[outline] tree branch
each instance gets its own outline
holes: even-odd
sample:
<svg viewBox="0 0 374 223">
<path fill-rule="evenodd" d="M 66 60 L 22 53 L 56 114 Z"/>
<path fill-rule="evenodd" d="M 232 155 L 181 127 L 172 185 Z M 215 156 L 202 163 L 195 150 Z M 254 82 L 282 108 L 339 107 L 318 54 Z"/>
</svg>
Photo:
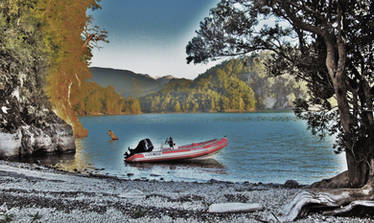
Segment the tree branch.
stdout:
<svg viewBox="0 0 374 223">
<path fill-rule="evenodd" d="M 296 15 L 296 13 L 291 10 L 290 3 L 289 1 L 283 1 L 279 4 L 281 4 L 287 15 L 287 16 L 292 22 L 294 26 L 307 31 L 317 34 L 323 35 L 323 31 L 322 29 L 302 21 Z"/>
</svg>

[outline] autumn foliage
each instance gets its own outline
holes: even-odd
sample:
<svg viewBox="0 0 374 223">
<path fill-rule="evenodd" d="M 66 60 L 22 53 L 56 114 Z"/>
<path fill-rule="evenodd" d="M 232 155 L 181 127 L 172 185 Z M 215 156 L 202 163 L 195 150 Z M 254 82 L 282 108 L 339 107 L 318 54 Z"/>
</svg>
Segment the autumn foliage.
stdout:
<svg viewBox="0 0 374 223">
<path fill-rule="evenodd" d="M 56 113 L 69 124 L 72 125 L 76 137 L 82 137 L 87 135 L 87 130 L 82 127 L 77 115 L 98 114 L 117 114 L 128 111 L 123 106 L 128 102 L 121 96 L 116 93 L 112 87 L 104 88 L 92 82 L 86 81 L 92 76 L 88 68 L 89 62 L 92 57 L 91 50 L 96 46 L 98 41 L 106 41 L 106 30 L 101 30 L 96 26 L 91 26 L 92 18 L 86 14 L 88 9 L 97 9 L 101 7 L 98 4 L 99 0 L 37 0 L 35 5 L 34 16 L 42 21 L 42 28 L 44 40 L 46 47 L 45 51 L 49 58 L 49 66 L 45 90 L 50 99 L 53 108 Z"/>
</svg>

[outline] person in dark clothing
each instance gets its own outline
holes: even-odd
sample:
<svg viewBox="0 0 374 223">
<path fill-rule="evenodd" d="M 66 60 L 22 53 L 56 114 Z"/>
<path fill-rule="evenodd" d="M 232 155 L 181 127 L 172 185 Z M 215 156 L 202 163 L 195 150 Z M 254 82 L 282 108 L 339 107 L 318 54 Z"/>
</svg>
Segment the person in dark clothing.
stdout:
<svg viewBox="0 0 374 223">
<path fill-rule="evenodd" d="M 166 144 L 168 144 L 171 148 L 174 147 L 175 143 L 173 141 L 172 137 L 171 137 L 167 138 L 165 145 Z"/>
</svg>

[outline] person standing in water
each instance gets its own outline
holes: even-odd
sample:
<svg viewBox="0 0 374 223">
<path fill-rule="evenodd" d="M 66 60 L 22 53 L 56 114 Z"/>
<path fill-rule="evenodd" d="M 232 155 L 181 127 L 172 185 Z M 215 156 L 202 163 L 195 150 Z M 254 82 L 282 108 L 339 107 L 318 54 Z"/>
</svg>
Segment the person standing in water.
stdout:
<svg viewBox="0 0 374 223">
<path fill-rule="evenodd" d="M 108 134 L 111 138 L 113 140 L 118 140 L 118 138 L 114 133 L 113 131 L 109 129 Z"/>
</svg>

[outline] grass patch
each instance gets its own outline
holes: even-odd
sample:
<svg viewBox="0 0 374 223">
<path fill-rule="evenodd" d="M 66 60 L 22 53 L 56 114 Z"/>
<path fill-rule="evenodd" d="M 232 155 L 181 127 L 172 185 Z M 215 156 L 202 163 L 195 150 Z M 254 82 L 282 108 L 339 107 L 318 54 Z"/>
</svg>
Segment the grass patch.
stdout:
<svg viewBox="0 0 374 223">
<path fill-rule="evenodd" d="M 31 215 L 29 216 L 33 219 L 31 219 L 31 223 L 34 223 L 39 221 L 42 217 L 39 213 L 40 212 L 36 212 L 36 214 L 35 215 Z"/>
<path fill-rule="evenodd" d="M 5 212 L 0 212 L 0 217 L 1 215 L 0 222 L 1 223 L 8 223 L 12 221 L 14 217 L 14 216 L 13 214 L 9 214 Z"/>
<path fill-rule="evenodd" d="M 135 219 L 140 218 L 145 216 L 147 212 L 147 210 L 141 207 L 137 207 L 131 215 L 131 217 Z"/>
</svg>

